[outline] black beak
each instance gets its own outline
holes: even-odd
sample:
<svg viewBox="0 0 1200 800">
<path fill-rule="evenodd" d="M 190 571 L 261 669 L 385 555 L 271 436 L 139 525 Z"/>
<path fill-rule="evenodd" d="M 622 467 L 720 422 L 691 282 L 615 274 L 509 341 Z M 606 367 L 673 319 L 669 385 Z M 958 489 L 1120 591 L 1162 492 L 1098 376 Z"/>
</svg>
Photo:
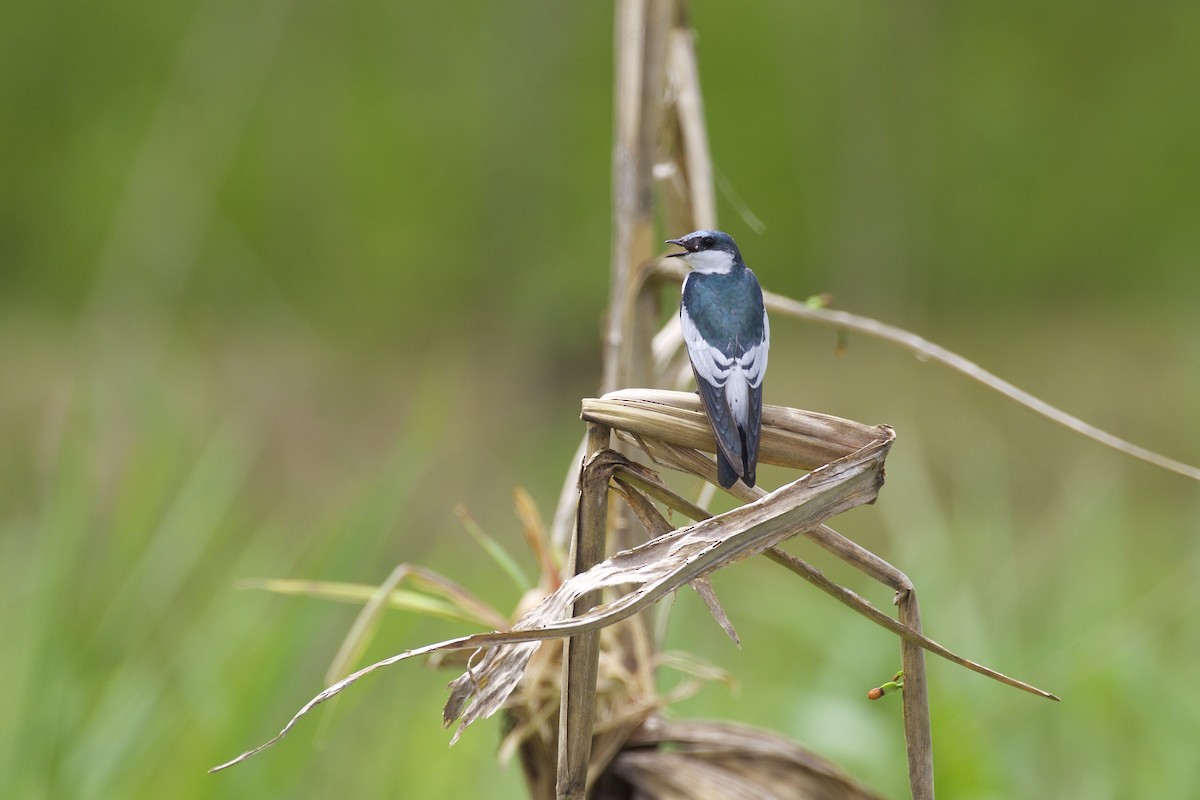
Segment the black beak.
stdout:
<svg viewBox="0 0 1200 800">
<path fill-rule="evenodd" d="M 686 246 L 681 239 L 670 239 L 665 241 L 665 243 L 675 245 L 684 248 L 684 252 L 671 253 L 666 256 L 668 257 L 682 257 L 688 253 Z"/>
</svg>

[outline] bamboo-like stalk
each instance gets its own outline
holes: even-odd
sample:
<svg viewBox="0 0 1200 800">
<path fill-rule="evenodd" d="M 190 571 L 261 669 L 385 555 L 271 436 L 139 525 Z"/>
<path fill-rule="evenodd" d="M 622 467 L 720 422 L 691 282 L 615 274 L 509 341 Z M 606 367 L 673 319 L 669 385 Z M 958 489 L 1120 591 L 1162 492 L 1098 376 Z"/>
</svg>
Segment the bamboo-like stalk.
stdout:
<svg viewBox="0 0 1200 800">
<path fill-rule="evenodd" d="M 650 343 L 657 326 L 658 308 L 654 297 L 637 291 L 638 275 L 660 249 L 653 237 L 655 217 L 652 187 L 653 167 L 663 119 L 668 36 L 676 13 L 676 0 L 618 0 L 616 7 L 615 44 L 616 55 L 614 113 L 613 190 L 613 239 L 608 316 L 604 346 L 602 391 L 650 383 Z"/>
<path fill-rule="evenodd" d="M 594 714 L 600 638 L 599 630 L 564 639 L 556 795 L 563 800 L 583 800 L 586 793 Z M 587 440 L 588 460 L 581 472 L 579 513 L 571 573 L 581 575 L 604 559 L 608 515 L 608 487 L 613 468 L 609 462 L 601 462 L 596 457 L 609 445 L 610 429 L 603 424 L 589 423 Z M 601 599 L 598 590 L 581 596 L 574 604 L 573 613 L 577 617 L 590 610 Z"/>
<path fill-rule="evenodd" d="M 659 249 L 654 236 L 655 215 L 652 178 L 667 109 L 665 89 L 672 31 L 677 28 L 690 36 L 680 25 L 684 16 L 682 0 L 616 0 L 615 41 L 613 181 L 613 228 L 608 315 L 605 328 L 601 385 L 606 392 L 625 386 L 651 385 L 655 382 L 651 344 L 659 320 L 656 294 L 642 290 L 645 271 Z M 572 638 L 564 647 L 557 793 L 559 797 L 584 797 L 592 737 L 599 642 L 598 633 Z M 581 474 L 574 574 L 579 574 L 603 558 L 606 540 L 623 549 L 633 545 L 631 519 L 626 511 L 607 515 L 609 473 L 595 476 Z M 646 687 L 653 687 L 647 622 L 643 619 L 618 629 L 634 681 Z M 599 449 L 593 446 L 602 426 L 590 426 L 586 452 L 593 454 Z M 598 595 L 581 599 L 575 613 L 583 613 L 600 599 Z M 561 502 L 557 520 L 568 520 Z"/>
</svg>

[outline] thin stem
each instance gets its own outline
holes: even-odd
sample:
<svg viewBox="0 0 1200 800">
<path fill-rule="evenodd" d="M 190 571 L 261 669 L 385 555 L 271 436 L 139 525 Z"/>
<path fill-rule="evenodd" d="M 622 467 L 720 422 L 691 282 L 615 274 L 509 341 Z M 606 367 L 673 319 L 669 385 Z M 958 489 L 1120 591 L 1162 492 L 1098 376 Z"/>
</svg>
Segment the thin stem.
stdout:
<svg viewBox="0 0 1200 800">
<path fill-rule="evenodd" d="M 1090 424 L 1046 402 L 991 373 L 968 359 L 912 333 L 891 325 L 847 312 L 816 308 L 780 295 L 764 292 L 764 300 L 768 309 L 840 329 L 856 331 L 897 344 L 915 353 L 920 359 L 936 361 L 969 377 L 1056 423 L 1122 453 L 1194 480 L 1200 480 L 1200 469 L 1160 454 L 1130 442 Z"/>
</svg>

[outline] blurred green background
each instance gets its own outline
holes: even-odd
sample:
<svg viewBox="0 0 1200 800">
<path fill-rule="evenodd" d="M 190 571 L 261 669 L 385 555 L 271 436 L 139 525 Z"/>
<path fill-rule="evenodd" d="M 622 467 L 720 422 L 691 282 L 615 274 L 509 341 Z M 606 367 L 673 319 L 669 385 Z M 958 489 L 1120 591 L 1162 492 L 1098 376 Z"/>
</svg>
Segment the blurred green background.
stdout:
<svg viewBox="0 0 1200 800">
<path fill-rule="evenodd" d="M 450 751 L 438 720 L 448 676 L 407 664 L 366 680 L 275 748 L 217 777 L 204 770 L 269 737 L 316 690 L 355 608 L 235 589 L 239 578 L 276 576 L 378 582 L 400 561 L 428 564 L 509 609 L 518 595 L 464 532 L 452 510 L 460 502 L 514 553 L 522 551 L 510 491 L 523 484 L 549 515 L 580 432 L 578 398 L 595 392 L 609 253 L 612 7 L 527 0 L 438 4 L 191 1 L 3 5 L 0 20 L 0 682 L 9 692 L 0 717 L 0 772 L 9 797 L 521 797 L 518 770 L 493 765 L 498 725 L 483 722 Z M 837 306 L 911 328 L 1099 426 L 1193 464 L 1200 463 L 1200 92 L 1200 4 L 1178 0 L 1135 9 L 1118 2 L 809 3 L 697 4 L 694 13 L 714 158 L 722 177 L 766 226 L 757 234 L 724 195 L 720 214 L 767 288 L 798 297 L 832 291 Z M 836 526 L 907 572 L 919 588 L 927 633 L 957 651 L 1063 695 L 1056 706 L 931 660 L 937 779 L 946 797 L 1188 797 L 1200 786 L 1197 701 L 1200 487 L 1085 441 L 942 369 L 858 336 L 839 355 L 833 332 L 777 319 L 767 400 L 895 426 L 899 435 L 879 504 L 850 513 Z M 767 562 L 747 561 L 716 577 L 716 587 L 744 643 L 737 651 L 688 594 L 674 606 L 669 642 L 730 670 L 740 687 L 711 686 L 673 713 L 738 719 L 779 730 L 823 753 L 890 797 L 907 792 L 898 701 L 863 698 L 899 666 L 894 640 Z M 375 657 L 468 631 L 462 626 L 392 614 L 367 655 Z M 883 606 L 890 596 L 796 544 L 792 546 Z"/>
</svg>

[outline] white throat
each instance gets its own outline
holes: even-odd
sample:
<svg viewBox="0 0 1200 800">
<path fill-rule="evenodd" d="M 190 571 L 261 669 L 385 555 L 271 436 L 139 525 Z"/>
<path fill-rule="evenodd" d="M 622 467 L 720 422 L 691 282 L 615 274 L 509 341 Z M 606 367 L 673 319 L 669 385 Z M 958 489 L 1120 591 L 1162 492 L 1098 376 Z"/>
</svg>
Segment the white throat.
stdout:
<svg viewBox="0 0 1200 800">
<path fill-rule="evenodd" d="M 697 272 L 709 274 L 721 274 L 730 272 L 733 268 L 733 258 L 730 253 L 719 250 L 707 250 L 686 254 L 680 257 Z"/>
</svg>

